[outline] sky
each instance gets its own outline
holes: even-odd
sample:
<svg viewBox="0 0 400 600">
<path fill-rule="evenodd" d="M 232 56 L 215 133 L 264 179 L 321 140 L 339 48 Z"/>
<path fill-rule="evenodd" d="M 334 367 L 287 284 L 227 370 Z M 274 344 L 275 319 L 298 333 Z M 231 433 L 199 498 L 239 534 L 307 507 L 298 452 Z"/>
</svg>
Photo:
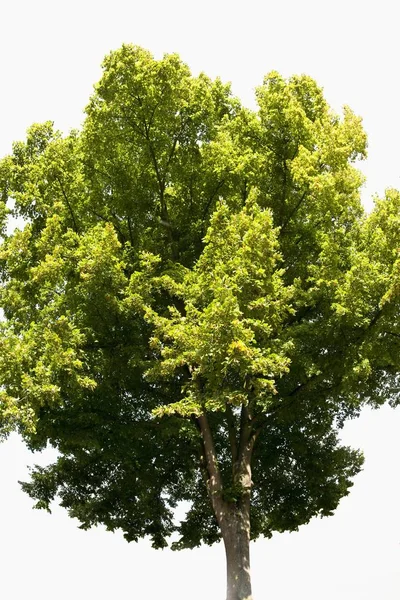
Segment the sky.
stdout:
<svg viewBox="0 0 400 600">
<path fill-rule="evenodd" d="M 369 157 L 360 167 L 367 178 L 362 197 L 368 207 L 374 194 L 382 195 L 386 187 L 400 187 L 400 77 L 398 63 L 398 26 L 397 1 L 388 1 L 263 0 L 205 0 L 198 2 L 176 0 L 144 2 L 117 0 L 110 2 L 87 0 L 63 2 L 36 0 L 3 0 L 0 5 L 1 34 L 0 157 L 10 152 L 12 141 L 23 139 L 28 125 L 50 119 L 64 133 L 79 126 L 94 83 L 100 78 L 102 57 L 125 42 L 141 45 L 160 58 L 165 52 L 178 52 L 195 74 L 202 71 L 232 82 L 233 91 L 250 107 L 254 106 L 254 89 L 268 72 L 276 69 L 285 76 L 301 72 L 313 76 L 324 89 L 326 98 L 337 112 L 346 104 L 362 117 L 369 141 Z M 32 501 L 19 489 L 18 480 L 28 479 L 27 465 L 49 461 L 53 452 L 34 457 L 14 435 L 0 446 L 0 571 L 1 595 L 8 600 L 54 600 L 90 600 L 156 598 L 167 600 L 221 600 L 225 595 L 225 562 L 222 545 L 181 552 L 154 551 L 146 540 L 128 545 L 119 533 L 112 534 L 100 528 L 85 532 L 57 505 L 51 514 L 32 510 Z M 315 519 L 297 533 L 275 535 L 272 540 L 259 540 L 251 545 L 254 600 L 285 600 L 296 596 L 296 600 L 397 600 L 400 596 L 400 411 L 385 407 L 377 411 L 366 410 L 360 418 L 347 424 L 342 434 L 345 443 L 364 450 L 366 460 L 363 472 L 357 477 L 349 496 L 343 499 L 333 518 Z"/>
</svg>

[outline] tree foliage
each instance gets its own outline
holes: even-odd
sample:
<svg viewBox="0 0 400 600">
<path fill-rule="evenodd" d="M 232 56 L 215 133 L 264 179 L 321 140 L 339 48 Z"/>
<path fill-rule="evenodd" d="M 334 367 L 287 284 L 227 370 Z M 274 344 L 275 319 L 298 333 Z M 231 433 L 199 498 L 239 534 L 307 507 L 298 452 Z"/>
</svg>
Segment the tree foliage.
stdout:
<svg viewBox="0 0 400 600">
<path fill-rule="evenodd" d="M 366 155 L 366 137 L 359 119 L 346 107 L 341 117 L 333 113 L 315 82 L 305 75 L 285 79 L 273 71 L 257 90 L 258 111 L 247 110 L 231 93 L 229 86 L 200 74 L 195 78 L 175 54 L 156 60 L 140 47 L 124 46 L 104 59 L 102 76 L 87 107 L 83 129 L 62 137 L 49 122 L 31 127 L 24 142 L 14 143 L 12 154 L 0 162 L 1 216 L 4 240 L 0 249 L 2 322 L 0 343 L 1 421 L 4 434 L 16 426 L 31 449 L 42 449 L 48 442 L 59 451 L 59 459 L 47 468 L 37 467 L 23 487 L 45 509 L 56 496 L 85 529 L 100 522 L 112 530 L 120 527 L 129 541 L 149 534 L 155 547 L 163 547 L 174 530 L 180 534 L 176 549 L 216 541 L 222 533 L 209 495 L 220 494 L 227 506 L 239 506 L 246 487 L 251 487 L 251 536 L 270 536 L 273 531 L 295 530 L 316 515 L 331 515 L 362 465 L 362 454 L 339 444 L 338 431 L 345 419 L 357 416 L 362 406 L 398 402 L 399 376 L 400 194 L 392 189 L 366 215 L 359 200 L 363 179 L 353 163 Z M 191 503 L 184 522 L 174 523 L 173 510 L 181 499 Z M 22 226 L 6 234 L 8 215 L 24 219 Z M 213 465 L 201 419 L 206 418 L 214 449 Z M 251 482 L 245 483 L 243 465 L 247 459 L 251 467 Z M 214 466 L 221 481 L 218 490 L 213 490 Z"/>
</svg>

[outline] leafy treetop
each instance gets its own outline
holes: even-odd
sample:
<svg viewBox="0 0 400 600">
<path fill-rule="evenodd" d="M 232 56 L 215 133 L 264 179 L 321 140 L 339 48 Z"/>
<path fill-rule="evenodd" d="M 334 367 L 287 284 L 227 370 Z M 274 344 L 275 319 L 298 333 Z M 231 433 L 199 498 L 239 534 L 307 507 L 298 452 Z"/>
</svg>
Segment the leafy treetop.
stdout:
<svg viewBox="0 0 400 600">
<path fill-rule="evenodd" d="M 365 156 L 366 138 L 359 119 L 346 107 L 341 118 L 332 112 L 315 82 L 304 75 L 286 80 L 273 71 L 257 91 L 258 111 L 246 110 L 221 81 L 192 75 L 176 54 L 157 60 L 140 47 L 124 46 L 104 59 L 102 76 L 87 107 L 83 129 L 63 137 L 49 122 L 29 128 L 26 141 L 14 144 L 12 154 L 0 161 L 1 216 L 4 240 L 0 250 L 2 323 L 0 344 L 1 420 L 4 434 L 16 426 L 32 449 L 42 449 L 48 442 L 59 450 L 59 459 L 47 468 L 36 467 L 24 489 L 45 509 L 56 496 L 84 528 L 103 522 L 110 530 L 121 528 L 129 541 L 148 534 L 159 548 L 176 529 L 180 536 L 175 548 L 190 547 L 219 540 L 221 525 L 208 494 L 218 493 L 232 507 L 251 488 L 251 536 L 270 536 L 273 531 L 294 530 L 314 516 L 331 514 L 363 463 L 360 453 L 340 445 L 337 431 L 346 418 L 356 416 L 364 404 L 398 403 L 399 364 L 400 194 L 391 189 L 367 216 L 359 200 L 363 179 L 353 162 Z M 191 503 L 185 521 L 175 525 L 172 510 L 181 499 Z M 24 219 L 22 226 L 6 234 L 8 214 Z M 244 478 L 251 464 L 251 481 Z"/>
</svg>

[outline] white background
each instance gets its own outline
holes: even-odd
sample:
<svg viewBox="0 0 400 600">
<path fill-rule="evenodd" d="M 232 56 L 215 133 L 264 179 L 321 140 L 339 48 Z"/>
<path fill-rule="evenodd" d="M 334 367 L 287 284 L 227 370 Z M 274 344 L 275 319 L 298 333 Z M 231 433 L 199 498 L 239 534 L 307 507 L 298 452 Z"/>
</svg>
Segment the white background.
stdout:
<svg viewBox="0 0 400 600">
<path fill-rule="evenodd" d="M 51 119 L 64 132 L 80 125 L 93 84 L 100 78 L 103 55 L 127 41 L 143 46 L 160 58 L 164 52 L 178 52 L 195 74 L 202 70 L 232 83 L 233 89 L 249 107 L 254 105 L 254 89 L 269 70 L 278 70 L 284 75 L 307 72 L 323 86 L 328 100 L 337 112 L 346 103 L 362 116 L 369 138 L 369 159 L 361 166 L 368 179 L 362 197 L 368 206 L 374 193 L 381 195 L 386 187 L 400 187 L 400 149 L 399 18 L 395 1 L 383 0 L 379 2 L 306 0 L 236 2 L 224 0 L 195 2 L 175 0 L 144 2 L 117 0 L 110 2 L 82 1 L 4 0 L 0 5 L 0 157 L 10 151 L 12 141 L 24 138 L 26 128 L 32 123 Z M 57 506 L 52 515 L 31 509 L 32 501 L 22 493 L 16 480 L 27 479 L 26 466 L 47 458 L 33 457 L 13 435 L 0 449 L 0 595 L 6 600 L 69 600 L 161 598 L 165 600 L 223 600 L 225 592 L 225 566 L 222 546 L 175 553 L 153 550 L 147 541 L 128 545 L 119 534 L 106 533 L 101 528 L 85 533 Z M 351 494 L 342 501 L 334 517 L 314 520 L 295 534 L 276 535 L 272 540 L 259 540 L 251 546 L 255 599 L 340 600 L 397 600 L 400 596 L 400 483 L 400 410 L 366 411 L 361 418 L 347 425 L 343 434 L 346 443 L 364 449 L 366 460 L 364 471 L 356 479 Z"/>
</svg>

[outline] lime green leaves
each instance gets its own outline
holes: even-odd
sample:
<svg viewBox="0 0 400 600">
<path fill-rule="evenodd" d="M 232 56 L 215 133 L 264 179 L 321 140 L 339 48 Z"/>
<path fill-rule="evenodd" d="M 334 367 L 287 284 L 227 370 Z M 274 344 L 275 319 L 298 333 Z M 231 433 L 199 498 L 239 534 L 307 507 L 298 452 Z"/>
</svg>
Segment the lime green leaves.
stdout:
<svg viewBox="0 0 400 600">
<path fill-rule="evenodd" d="M 161 361 L 148 372 L 150 377 L 171 377 L 179 370 L 185 370 L 191 377 L 184 387 L 185 393 L 181 401 L 157 410 L 157 414 L 176 412 L 181 414 L 198 413 L 205 409 L 224 411 L 227 403 L 238 405 L 252 403 L 266 406 L 276 391 L 274 381 L 289 369 L 289 361 L 285 353 L 286 346 L 278 339 L 282 322 L 293 310 L 291 304 L 292 289 L 285 287 L 282 281 L 282 271 L 278 267 L 280 259 L 277 238 L 270 213 L 257 207 L 254 193 L 240 213 L 232 214 L 225 204 L 221 204 L 213 215 L 205 240 L 205 248 L 195 268 L 187 274 L 179 288 L 179 294 L 184 303 L 184 314 L 171 308 L 168 318 L 148 310 L 147 317 L 156 327 L 151 346 L 160 352 Z"/>
<path fill-rule="evenodd" d="M 360 202 L 361 175 L 352 164 L 366 154 L 366 138 L 359 118 L 346 107 L 341 117 L 333 114 L 316 83 L 307 76 L 284 77 L 271 72 L 257 91 L 258 111 L 245 110 L 224 83 L 201 74 L 195 78 L 176 54 L 157 60 L 142 48 L 125 45 L 105 58 L 102 76 L 87 107 L 83 129 L 62 137 L 49 122 L 31 127 L 24 142 L 15 143 L 12 154 L 0 161 L 0 227 L 4 240 L 0 247 L 0 301 L 4 314 L 0 335 L 0 418 L 2 435 L 18 427 L 32 447 L 41 448 L 49 441 L 62 453 L 58 463 L 37 473 L 25 489 L 44 506 L 59 492 L 64 506 L 87 527 L 100 522 L 112 529 L 121 527 L 130 540 L 149 534 L 160 547 L 173 530 L 171 510 L 182 498 L 193 503 L 181 531 L 181 547 L 217 540 L 218 534 L 203 484 L 198 449 L 201 438 L 195 424 L 207 421 L 227 502 L 235 501 L 228 491 L 236 488 L 232 475 L 246 452 L 247 467 L 253 470 L 252 523 L 254 536 L 297 527 L 318 513 L 330 515 L 361 465 L 359 455 L 339 447 L 335 428 L 367 402 L 373 405 L 398 398 L 400 258 L 400 195 L 392 189 L 367 217 Z M 19 229 L 6 233 L 8 215 L 19 218 Z"/>
<path fill-rule="evenodd" d="M 203 74 L 193 78 L 188 68 L 176 55 L 166 55 L 160 60 L 155 60 L 150 53 L 138 47 L 125 45 L 119 50 L 110 54 L 104 61 L 104 74 L 88 107 L 82 138 L 84 157 L 84 170 L 90 182 L 90 208 L 96 216 L 112 223 L 129 242 L 157 255 L 162 245 L 169 259 L 192 264 L 197 256 L 198 247 L 205 232 L 204 221 L 213 210 L 222 181 L 216 173 L 204 163 L 202 156 L 211 140 L 215 138 L 222 120 L 234 118 L 239 102 L 231 97 L 229 86 L 222 84 L 220 80 L 212 81 Z"/>
<path fill-rule="evenodd" d="M 337 292 L 338 303 L 335 307 L 339 314 L 346 315 L 354 325 L 363 326 L 367 325 L 375 314 L 396 311 L 399 306 L 400 222 L 400 204 L 399 193 L 394 190 L 388 190 L 384 199 L 376 201 L 375 207 L 369 215 L 362 222 L 359 233 L 355 240 L 352 252 L 352 264 L 345 276 L 344 284 Z"/>
</svg>

